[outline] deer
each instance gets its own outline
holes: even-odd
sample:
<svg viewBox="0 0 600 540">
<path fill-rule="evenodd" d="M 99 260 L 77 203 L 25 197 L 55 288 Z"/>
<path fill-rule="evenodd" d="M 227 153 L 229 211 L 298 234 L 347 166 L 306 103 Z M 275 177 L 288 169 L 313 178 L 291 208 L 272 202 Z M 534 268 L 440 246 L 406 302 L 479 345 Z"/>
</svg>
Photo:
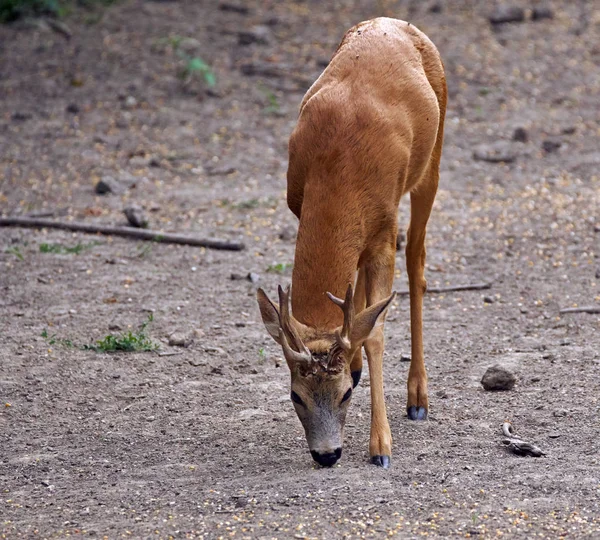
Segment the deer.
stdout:
<svg viewBox="0 0 600 540">
<path fill-rule="evenodd" d="M 312 458 L 322 467 L 331 467 L 341 458 L 344 423 L 352 395 L 361 378 L 363 362 L 362 349 L 366 354 L 370 379 L 371 418 L 369 446 L 370 463 L 387 469 L 391 466 L 392 440 L 384 396 L 383 359 L 385 317 L 396 293 L 392 291 L 394 281 L 399 202 L 407 192 L 410 197 L 410 217 L 405 250 L 410 302 L 411 361 L 407 381 L 407 419 L 425 421 L 429 408 L 426 370 L 424 360 L 422 312 L 425 291 L 426 229 L 438 187 L 447 91 L 443 65 L 437 49 L 427 36 L 410 23 L 388 18 L 377 18 L 360 23 L 347 31 L 327 67 L 309 89 L 301 102 L 297 123 L 289 139 L 289 162 L 287 174 L 287 205 L 299 221 L 290 289 L 279 286 L 277 303 L 272 302 L 262 288 L 257 289 L 258 307 L 268 334 L 280 345 L 291 375 L 291 400 L 304 430 Z"/>
</svg>

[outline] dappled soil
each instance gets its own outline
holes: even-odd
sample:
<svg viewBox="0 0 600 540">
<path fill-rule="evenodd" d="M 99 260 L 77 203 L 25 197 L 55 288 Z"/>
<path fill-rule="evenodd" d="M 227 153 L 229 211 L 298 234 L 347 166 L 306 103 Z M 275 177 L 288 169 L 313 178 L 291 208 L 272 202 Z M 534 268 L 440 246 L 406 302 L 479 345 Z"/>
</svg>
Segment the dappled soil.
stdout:
<svg viewBox="0 0 600 540">
<path fill-rule="evenodd" d="M 225 252 L 47 230 L 0 229 L 0 529 L 7 538 L 85 536 L 294 538 L 418 536 L 544 537 L 600 535 L 598 436 L 600 315 L 558 313 L 561 308 L 599 304 L 600 12 L 593 2 L 546 2 L 554 17 L 533 21 L 525 1 L 527 20 L 491 26 L 488 2 L 382 2 L 250 1 L 242 3 L 129 0 L 92 14 L 79 7 L 64 20 L 72 32 L 70 40 L 42 21 L 21 21 L 0 28 L 0 212 L 4 215 L 47 215 L 56 219 L 123 224 L 122 207 L 133 202 L 145 208 L 152 228 L 246 242 L 244 252 Z M 488 282 L 492 289 L 426 295 L 424 322 L 431 409 L 429 422 L 412 423 L 405 418 L 407 364 L 400 357 L 410 352 L 407 296 L 398 296 L 387 318 L 386 398 L 394 442 L 393 467 L 385 472 L 368 464 L 369 381 L 366 373 L 350 406 L 342 461 L 333 470 L 314 467 L 289 398 L 289 375 L 279 348 L 271 341 L 261 323 L 254 296 L 257 283 L 274 295 L 276 284 L 290 283 L 296 221 L 285 205 L 286 144 L 303 94 L 326 64 L 346 28 L 376 14 L 408 19 L 433 38 L 445 62 L 450 89 L 440 189 L 428 231 L 427 277 L 430 287 Z M 111 334 L 136 330 L 151 314 L 154 319 L 146 329 L 159 351 L 106 354 L 81 348 Z M 519 435 L 546 451 L 543 458 L 517 458 L 502 445 L 501 423 L 510 419 Z M 502 364 L 519 378 L 512 392 L 485 392 L 478 381 L 491 364 Z M 94 184 L 106 175 L 130 187 L 120 194 L 95 195 Z M 190 57 L 203 59 L 217 78 L 215 87 L 200 71 L 180 75 Z M 399 251 L 395 289 L 407 290 L 404 258 Z M 187 349 L 167 344 L 174 331 L 194 338 Z M 526 141 L 512 141 L 515 128 L 524 128 Z M 54 252 L 40 252 L 41 244 L 60 245 Z M 407 224 L 406 203 L 401 204 L 400 223 Z"/>
</svg>

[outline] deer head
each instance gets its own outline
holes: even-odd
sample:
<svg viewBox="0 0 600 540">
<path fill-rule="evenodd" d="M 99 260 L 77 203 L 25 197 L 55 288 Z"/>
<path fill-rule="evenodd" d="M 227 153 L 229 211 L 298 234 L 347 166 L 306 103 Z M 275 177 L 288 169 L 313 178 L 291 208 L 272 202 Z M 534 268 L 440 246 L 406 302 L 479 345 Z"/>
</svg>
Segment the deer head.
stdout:
<svg viewBox="0 0 600 540">
<path fill-rule="evenodd" d="M 333 466 L 341 456 L 344 424 L 353 389 L 353 381 L 350 370 L 350 364 L 354 355 L 382 319 L 395 294 L 371 306 L 358 314 L 354 312 L 352 286 L 349 284 L 344 301 L 327 292 L 329 299 L 341 308 L 344 314 L 343 325 L 331 331 L 311 328 L 296 320 L 290 312 L 290 287 L 285 290 L 279 287 L 279 307 L 272 303 L 262 289 L 258 289 L 257 297 L 262 319 L 271 337 L 281 346 L 291 374 L 291 399 L 297 414 L 304 428 L 311 455 L 316 462 L 324 466 Z"/>
</svg>

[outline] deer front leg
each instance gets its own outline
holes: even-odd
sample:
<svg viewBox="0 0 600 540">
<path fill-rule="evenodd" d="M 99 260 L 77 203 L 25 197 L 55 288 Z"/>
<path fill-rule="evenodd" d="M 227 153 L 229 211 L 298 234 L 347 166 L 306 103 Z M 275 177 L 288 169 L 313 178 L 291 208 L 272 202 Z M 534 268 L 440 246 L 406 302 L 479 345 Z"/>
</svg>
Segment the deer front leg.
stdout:
<svg viewBox="0 0 600 540">
<path fill-rule="evenodd" d="M 371 458 L 371 463 L 389 469 L 391 458 L 392 438 L 387 416 L 385 403 L 383 374 L 384 330 L 382 325 L 374 329 L 370 337 L 365 341 L 364 345 L 367 357 L 370 377 L 371 407 L 371 428 L 369 450 Z M 391 292 L 394 274 L 395 252 L 395 246 L 390 244 L 389 248 L 384 248 L 379 254 L 379 261 L 366 267 L 366 281 L 365 285 L 367 306 L 372 305 L 388 296 Z"/>
</svg>

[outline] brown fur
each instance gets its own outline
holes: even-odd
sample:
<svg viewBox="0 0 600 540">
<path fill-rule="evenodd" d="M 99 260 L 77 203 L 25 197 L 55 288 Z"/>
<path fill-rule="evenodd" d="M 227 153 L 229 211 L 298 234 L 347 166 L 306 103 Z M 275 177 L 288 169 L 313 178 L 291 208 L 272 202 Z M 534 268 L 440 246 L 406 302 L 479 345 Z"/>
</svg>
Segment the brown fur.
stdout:
<svg viewBox="0 0 600 540">
<path fill-rule="evenodd" d="M 401 197 L 408 192 L 411 197 L 411 219 L 407 238 L 406 255 L 410 290 L 412 358 L 408 381 L 408 406 L 428 407 L 427 386 L 422 339 L 422 301 L 426 286 L 423 272 L 425 261 L 425 230 L 437 190 L 446 102 L 446 85 L 442 63 L 436 48 L 422 32 L 406 22 L 385 18 L 362 22 L 347 32 L 328 66 L 303 98 L 298 123 L 289 141 L 288 206 L 300 220 L 292 279 L 292 311 L 298 333 L 311 351 L 323 350 L 343 321 L 342 311 L 325 296 L 327 291 L 342 298 L 349 283 L 354 283 L 359 271 L 354 301 L 356 313 L 389 297 L 393 285 L 398 206 Z M 383 329 L 381 324 L 365 337 L 364 345 L 370 369 L 372 417 L 370 451 L 372 456 L 391 456 L 391 436 L 384 403 L 382 364 L 384 346 Z M 353 371 L 363 366 L 360 345 L 347 360 Z M 341 377 L 341 384 L 348 385 L 348 377 Z M 336 394 L 346 390 L 340 387 Z"/>
</svg>

